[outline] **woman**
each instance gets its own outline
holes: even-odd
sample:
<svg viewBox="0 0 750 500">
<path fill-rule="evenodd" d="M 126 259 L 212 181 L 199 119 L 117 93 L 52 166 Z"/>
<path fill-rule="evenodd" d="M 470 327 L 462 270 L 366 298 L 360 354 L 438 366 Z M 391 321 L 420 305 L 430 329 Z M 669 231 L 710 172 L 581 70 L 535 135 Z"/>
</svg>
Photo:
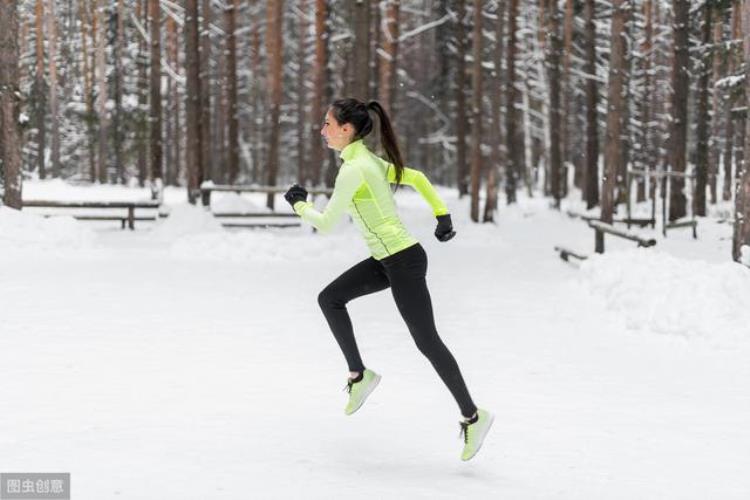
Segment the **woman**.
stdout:
<svg viewBox="0 0 750 500">
<path fill-rule="evenodd" d="M 426 284 L 427 257 L 420 243 L 408 233 L 398 216 L 390 184 L 413 186 L 431 206 L 437 218 L 436 238 L 446 242 L 455 235 L 447 208 L 428 180 L 421 172 L 405 167 L 389 118 L 376 100 L 366 104 L 355 99 L 342 99 L 334 102 L 328 110 L 321 133 L 329 148 L 339 151 L 343 162 L 337 175 L 332 196 L 323 212 L 318 211 L 307 200 L 307 190 L 297 185 L 292 186 L 284 196 L 301 218 L 323 232 L 331 229 L 345 212 L 349 213 L 363 234 L 372 256 L 349 269 L 326 287 L 319 295 L 319 304 L 346 359 L 350 372 L 348 383 L 349 401 L 344 411 L 348 416 L 359 409 L 380 381 L 380 375 L 365 367 L 360 357 L 346 305 L 352 299 L 389 288 L 418 348 L 429 360 L 456 400 L 463 416 L 461 427 L 465 443 L 461 459 L 468 460 L 477 453 L 493 421 L 493 416 L 473 403 L 454 357 L 440 339 L 435 327 L 430 297 Z M 370 152 L 362 140 L 373 128 L 370 110 L 379 116 L 382 145 L 388 157 L 388 162 Z"/>
</svg>

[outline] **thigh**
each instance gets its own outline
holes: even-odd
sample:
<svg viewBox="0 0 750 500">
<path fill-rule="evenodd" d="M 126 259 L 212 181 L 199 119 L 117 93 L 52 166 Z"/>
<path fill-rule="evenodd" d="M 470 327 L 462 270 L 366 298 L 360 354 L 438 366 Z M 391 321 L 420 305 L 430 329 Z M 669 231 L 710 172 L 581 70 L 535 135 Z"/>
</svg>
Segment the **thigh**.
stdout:
<svg viewBox="0 0 750 500">
<path fill-rule="evenodd" d="M 384 290 L 390 286 L 389 280 L 380 264 L 373 258 L 368 258 L 357 264 L 343 273 L 328 285 L 321 293 L 321 295 L 331 299 L 345 303 L 355 298 L 380 291 Z"/>
<path fill-rule="evenodd" d="M 423 251 L 415 251 L 409 258 L 388 268 L 388 275 L 391 285 L 391 290 L 399 311 L 413 334 L 417 331 L 428 333 L 435 330 L 431 299 L 426 281 L 427 259 Z"/>
</svg>

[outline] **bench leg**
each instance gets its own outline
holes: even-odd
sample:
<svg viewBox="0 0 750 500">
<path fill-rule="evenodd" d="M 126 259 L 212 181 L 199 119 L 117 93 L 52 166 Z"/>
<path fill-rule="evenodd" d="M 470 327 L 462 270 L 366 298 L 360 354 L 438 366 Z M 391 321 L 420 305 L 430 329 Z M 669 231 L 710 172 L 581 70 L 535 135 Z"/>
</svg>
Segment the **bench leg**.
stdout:
<svg viewBox="0 0 750 500">
<path fill-rule="evenodd" d="M 130 230 L 134 230 L 134 208 L 135 207 L 132 206 L 128 207 L 128 225 Z"/>
<path fill-rule="evenodd" d="M 126 219 L 124 218 L 120 220 L 121 224 L 121 230 L 124 230 L 126 226 Z"/>
<path fill-rule="evenodd" d="M 598 253 L 603 254 L 604 252 L 604 235 L 603 231 L 595 230 L 595 252 Z"/>
</svg>

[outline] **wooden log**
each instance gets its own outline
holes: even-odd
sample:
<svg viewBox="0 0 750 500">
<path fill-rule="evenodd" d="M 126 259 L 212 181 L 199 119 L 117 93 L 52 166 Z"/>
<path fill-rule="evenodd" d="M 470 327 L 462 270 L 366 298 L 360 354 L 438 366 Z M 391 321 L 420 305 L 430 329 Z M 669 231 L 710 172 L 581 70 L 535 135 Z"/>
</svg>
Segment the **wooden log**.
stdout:
<svg viewBox="0 0 750 500">
<path fill-rule="evenodd" d="M 569 249 L 564 247 L 558 246 L 553 247 L 557 253 L 558 252 L 561 259 L 565 261 L 569 261 L 570 256 L 579 260 L 586 260 L 588 257 L 575 251 Z"/>
<path fill-rule="evenodd" d="M 297 214 L 293 213 L 288 213 L 284 212 L 280 213 L 271 212 L 267 213 L 247 213 L 224 212 L 220 213 L 213 213 L 214 217 L 221 218 L 230 218 L 234 217 L 241 218 L 247 218 L 270 217 L 297 217 Z"/>
<path fill-rule="evenodd" d="M 211 186 L 200 187 L 202 192 L 210 191 L 215 192 L 234 192 L 239 193 L 252 192 L 263 193 L 267 194 L 272 193 L 276 194 L 281 193 L 286 193 L 288 189 L 287 187 L 260 185 L 215 185 Z M 326 188 L 308 188 L 308 193 L 313 195 L 320 194 L 331 194 L 334 190 Z"/>
<path fill-rule="evenodd" d="M 24 207 L 45 208 L 128 208 L 132 207 L 137 208 L 151 208 L 158 209 L 161 204 L 157 201 L 142 201 L 136 202 L 118 201 L 114 202 L 88 201 L 71 202 L 69 201 L 26 200 L 22 202 Z"/>
<path fill-rule="evenodd" d="M 609 224 L 604 223 L 600 221 L 595 221 L 593 220 L 588 222 L 589 226 L 595 230 L 597 234 L 597 241 L 600 237 L 603 239 L 603 233 L 606 233 L 632 241 L 637 242 L 639 246 L 648 247 L 656 245 L 656 240 L 644 238 L 632 233 L 621 230 Z"/>
</svg>

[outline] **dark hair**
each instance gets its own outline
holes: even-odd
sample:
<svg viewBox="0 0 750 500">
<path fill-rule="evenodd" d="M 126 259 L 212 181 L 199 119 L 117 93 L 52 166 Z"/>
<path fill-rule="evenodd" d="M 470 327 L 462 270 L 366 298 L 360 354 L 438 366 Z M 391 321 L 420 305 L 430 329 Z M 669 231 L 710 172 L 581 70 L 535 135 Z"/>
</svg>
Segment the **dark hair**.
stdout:
<svg viewBox="0 0 750 500">
<path fill-rule="evenodd" d="M 378 116 L 380 122 L 381 144 L 387 156 L 388 161 L 394 165 L 396 174 L 396 189 L 401 182 L 404 164 L 390 120 L 384 109 L 378 102 L 373 100 L 366 104 L 354 98 L 345 98 L 334 101 L 330 106 L 333 116 L 340 125 L 351 123 L 355 130 L 354 140 L 362 139 L 373 130 L 373 121 L 368 111 L 374 111 Z"/>
</svg>

